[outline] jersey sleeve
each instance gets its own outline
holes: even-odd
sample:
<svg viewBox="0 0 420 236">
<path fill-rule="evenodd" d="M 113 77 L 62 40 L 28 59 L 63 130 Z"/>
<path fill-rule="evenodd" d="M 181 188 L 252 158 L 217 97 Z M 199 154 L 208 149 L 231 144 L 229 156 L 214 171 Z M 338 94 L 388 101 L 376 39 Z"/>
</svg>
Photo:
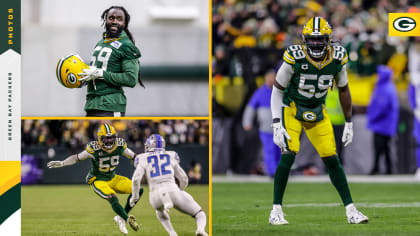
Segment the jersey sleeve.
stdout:
<svg viewBox="0 0 420 236">
<path fill-rule="evenodd" d="M 287 63 L 291 65 L 294 65 L 295 63 L 295 59 L 293 55 L 292 51 L 289 46 L 285 51 L 283 56 L 283 60 Z"/>
<path fill-rule="evenodd" d="M 333 44 L 332 49 L 333 47 L 333 59 L 337 60 L 340 65 L 343 66 L 348 62 L 348 55 L 346 49 L 342 46 L 337 43 L 338 44 Z"/>
<path fill-rule="evenodd" d="M 86 147 L 85 151 L 90 154 L 93 155 L 94 155 L 95 151 L 99 150 L 99 146 L 96 142 L 92 141 L 93 142 L 89 142 L 86 146 Z"/>
</svg>

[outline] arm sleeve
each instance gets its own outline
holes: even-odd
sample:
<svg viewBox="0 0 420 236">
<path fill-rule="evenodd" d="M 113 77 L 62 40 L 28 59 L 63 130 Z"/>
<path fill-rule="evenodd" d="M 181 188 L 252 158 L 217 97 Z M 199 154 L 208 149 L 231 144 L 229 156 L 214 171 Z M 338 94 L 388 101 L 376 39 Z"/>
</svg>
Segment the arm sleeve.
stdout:
<svg viewBox="0 0 420 236">
<path fill-rule="evenodd" d="M 181 168 L 179 164 L 176 164 L 174 167 L 174 172 L 175 176 L 178 180 L 179 181 L 180 189 L 183 190 L 188 186 L 188 177 L 184 170 Z"/>
<path fill-rule="evenodd" d="M 343 87 L 347 85 L 348 83 L 347 73 L 346 70 L 346 65 L 344 65 L 341 70 L 338 74 L 336 84 L 337 82 L 337 87 Z"/>
<path fill-rule="evenodd" d="M 104 71 L 103 74 L 104 81 L 111 84 L 118 86 L 136 87 L 135 86 L 138 79 L 139 65 L 139 63 L 137 59 L 131 59 L 129 60 L 123 60 L 122 63 L 122 73 L 116 73 Z"/>
<path fill-rule="evenodd" d="M 139 192 L 141 185 L 141 179 L 142 179 L 145 172 L 143 167 L 139 165 L 138 165 L 134 173 L 133 172 L 132 181 L 132 194 L 134 195 L 139 194 Z"/>
<path fill-rule="evenodd" d="M 133 159 L 135 158 L 135 154 L 131 149 L 127 148 L 123 151 L 123 152 L 122 154 L 129 159 Z"/>
<path fill-rule="evenodd" d="M 284 90 L 278 89 L 277 87 L 273 86 L 273 88 L 271 96 L 271 106 L 272 118 L 280 118 L 280 121 L 282 118 L 282 112 L 283 100 Z"/>
<path fill-rule="evenodd" d="M 282 87 L 287 88 L 287 87 L 289 84 L 294 72 L 293 69 L 292 65 L 291 65 L 287 63 L 283 63 L 279 69 L 276 75 L 276 80 Z"/>
<path fill-rule="evenodd" d="M 86 151 L 84 151 L 78 154 L 75 154 L 68 157 L 64 160 L 63 159 L 63 164 L 64 166 L 68 166 L 73 165 L 80 161 L 85 160 L 89 158 L 93 158 L 93 156 Z"/>
</svg>

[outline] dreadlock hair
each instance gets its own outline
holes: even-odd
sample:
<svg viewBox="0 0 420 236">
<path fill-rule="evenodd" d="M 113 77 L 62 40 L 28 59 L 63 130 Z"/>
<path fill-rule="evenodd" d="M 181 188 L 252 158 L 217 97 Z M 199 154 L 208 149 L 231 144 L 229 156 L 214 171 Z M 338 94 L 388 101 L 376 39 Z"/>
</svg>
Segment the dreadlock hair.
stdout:
<svg viewBox="0 0 420 236">
<path fill-rule="evenodd" d="M 105 26 L 108 13 L 111 9 L 118 9 L 124 12 L 125 18 L 125 26 L 123 30 L 125 31 L 130 40 L 135 46 L 135 41 L 131 33 L 128 28 L 128 27 L 130 20 L 130 16 L 126 9 L 124 7 L 120 6 L 111 6 L 103 12 L 101 16 L 102 22 L 102 26 Z M 144 88 L 146 87 L 144 85 L 140 78 L 140 71 L 139 69 L 138 76 L 138 81 L 140 85 Z M 140 65 L 140 62 L 139 63 Z"/>
</svg>

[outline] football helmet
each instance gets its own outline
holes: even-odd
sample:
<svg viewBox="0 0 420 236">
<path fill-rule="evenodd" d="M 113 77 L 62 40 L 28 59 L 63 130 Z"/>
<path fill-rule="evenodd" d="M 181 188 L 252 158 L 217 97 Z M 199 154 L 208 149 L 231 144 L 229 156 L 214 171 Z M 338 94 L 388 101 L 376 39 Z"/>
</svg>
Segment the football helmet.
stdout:
<svg viewBox="0 0 420 236">
<path fill-rule="evenodd" d="M 303 29 L 302 35 L 308 52 L 310 56 L 316 59 L 320 59 L 324 57 L 327 51 L 327 47 L 331 40 L 332 29 L 328 22 L 324 18 L 320 17 L 313 17 L 306 23 Z"/>
<path fill-rule="evenodd" d="M 116 137 L 117 135 L 114 127 L 110 125 L 105 123 L 100 126 L 98 131 L 97 133 L 98 141 L 100 146 L 106 149 L 112 149 L 114 146 L 116 141 Z"/>
<path fill-rule="evenodd" d="M 56 75 L 59 82 L 64 86 L 68 88 L 76 88 L 80 87 L 82 84 L 82 82 L 78 80 L 81 78 L 78 74 L 83 72 L 82 69 L 86 69 L 90 67 L 89 66 L 83 62 L 82 58 L 78 55 L 73 53 L 66 56 L 60 59 L 57 64 L 56 69 Z"/>
<path fill-rule="evenodd" d="M 164 150 L 165 148 L 165 141 L 163 137 L 158 134 L 151 134 L 147 139 L 145 143 L 145 151 L 148 152 L 154 151 L 156 149 Z"/>
</svg>

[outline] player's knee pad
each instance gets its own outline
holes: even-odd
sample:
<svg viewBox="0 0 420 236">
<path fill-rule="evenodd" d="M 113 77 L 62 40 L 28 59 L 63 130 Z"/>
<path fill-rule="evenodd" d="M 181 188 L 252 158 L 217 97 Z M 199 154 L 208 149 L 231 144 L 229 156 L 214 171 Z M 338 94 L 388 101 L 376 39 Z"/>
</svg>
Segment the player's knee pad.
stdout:
<svg viewBox="0 0 420 236">
<path fill-rule="evenodd" d="M 332 169 L 341 168 L 341 165 L 337 155 L 335 155 L 331 156 L 322 158 L 323 161 L 327 168 L 328 169 Z"/>
<path fill-rule="evenodd" d="M 295 155 L 297 155 L 293 152 L 289 151 L 288 152 L 282 153 L 281 159 L 278 166 L 280 167 L 280 166 L 284 168 L 290 169 L 293 164 L 295 159 Z"/>
<path fill-rule="evenodd" d="M 193 215 L 192 217 L 197 219 L 200 218 L 204 217 L 205 219 L 206 216 L 204 212 L 204 210 L 203 212 L 200 208 L 200 211 Z"/>
</svg>

